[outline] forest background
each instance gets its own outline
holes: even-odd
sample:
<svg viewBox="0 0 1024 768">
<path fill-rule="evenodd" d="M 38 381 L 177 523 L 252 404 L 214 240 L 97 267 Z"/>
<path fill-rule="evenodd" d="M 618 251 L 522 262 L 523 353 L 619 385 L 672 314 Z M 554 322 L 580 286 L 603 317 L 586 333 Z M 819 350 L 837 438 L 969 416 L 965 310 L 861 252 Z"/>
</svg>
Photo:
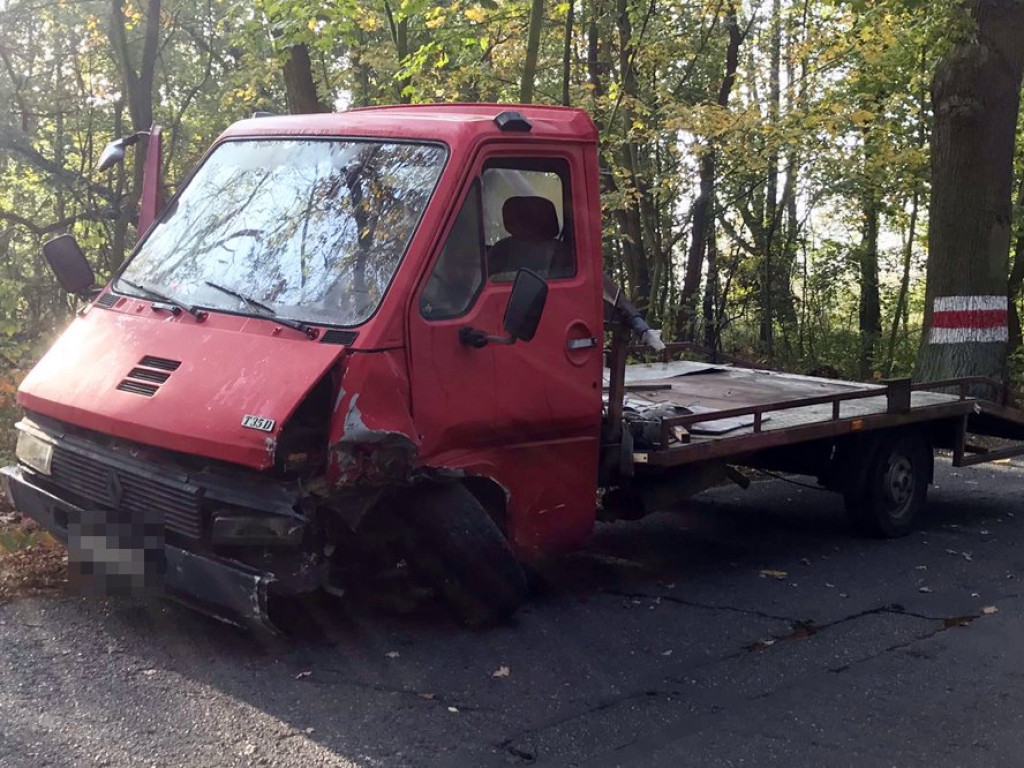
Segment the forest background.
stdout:
<svg viewBox="0 0 1024 768">
<path fill-rule="evenodd" d="M 0 416 L 13 415 L 13 393 L 19 378 L 75 313 L 77 303 L 59 289 L 40 257 L 40 243 L 62 232 L 74 233 L 102 279 L 119 267 L 136 238 L 140 162 L 98 173 L 95 160 L 109 139 L 160 123 L 164 128 L 166 178 L 181 179 L 225 126 L 258 110 L 306 112 L 385 103 L 446 101 L 531 102 L 572 105 L 587 110 L 601 131 L 605 264 L 666 338 L 688 340 L 784 369 L 806 372 L 827 366 L 843 377 L 867 379 L 910 374 L 920 345 L 924 312 L 933 116 L 930 89 L 939 60 L 976 32 L 967 5 L 953 0 L 568 0 L 340 0 L 333 3 L 283 0 L 0 0 Z M 1018 138 L 1013 177 L 1014 207 L 1007 290 L 1012 306 L 1019 306 L 1024 280 L 1024 141 Z M 1011 312 L 1010 351 L 1021 350 L 1019 312 Z"/>
</svg>

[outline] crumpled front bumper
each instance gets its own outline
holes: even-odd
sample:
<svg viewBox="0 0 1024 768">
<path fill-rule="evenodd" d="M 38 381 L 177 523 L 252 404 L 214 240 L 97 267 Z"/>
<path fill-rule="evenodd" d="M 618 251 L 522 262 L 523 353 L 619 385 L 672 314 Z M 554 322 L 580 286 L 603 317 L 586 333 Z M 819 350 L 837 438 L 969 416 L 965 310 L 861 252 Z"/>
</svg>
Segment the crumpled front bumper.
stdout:
<svg viewBox="0 0 1024 768">
<path fill-rule="evenodd" d="M 224 621 L 244 626 L 254 625 L 273 630 L 268 615 L 268 592 L 274 576 L 237 561 L 193 552 L 164 543 L 164 587 L 166 596 Z M 64 544 L 68 544 L 69 526 L 82 519 L 83 509 L 32 482 L 32 472 L 20 466 L 0 467 L 0 476 L 8 497 L 19 512 L 39 523 Z"/>
</svg>

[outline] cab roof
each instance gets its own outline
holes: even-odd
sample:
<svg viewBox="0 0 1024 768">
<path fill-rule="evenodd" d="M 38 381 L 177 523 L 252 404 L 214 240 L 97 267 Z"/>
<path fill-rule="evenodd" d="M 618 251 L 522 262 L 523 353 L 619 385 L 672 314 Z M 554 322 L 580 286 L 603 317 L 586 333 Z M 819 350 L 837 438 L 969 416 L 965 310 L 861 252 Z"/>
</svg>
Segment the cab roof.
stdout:
<svg viewBox="0 0 1024 768">
<path fill-rule="evenodd" d="M 505 104 L 425 104 L 362 108 L 336 113 L 262 117 L 239 121 L 227 128 L 220 138 L 300 136 L 349 136 L 440 141 L 450 145 L 477 140 L 484 137 L 533 138 L 597 143 L 597 127 L 583 110 L 563 107 Z M 532 125 L 529 133 L 499 130 L 494 118 L 504 112 L 518 112 Z"/>
</svg>

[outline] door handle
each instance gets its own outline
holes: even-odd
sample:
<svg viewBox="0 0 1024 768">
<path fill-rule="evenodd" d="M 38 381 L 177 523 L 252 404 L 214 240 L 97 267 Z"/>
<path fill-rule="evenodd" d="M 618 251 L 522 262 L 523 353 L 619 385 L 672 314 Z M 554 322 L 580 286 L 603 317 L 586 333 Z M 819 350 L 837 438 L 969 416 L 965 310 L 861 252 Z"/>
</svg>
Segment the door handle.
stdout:
<svg viewBox="0 0 1024 768">
<path fill-rule="evenodd" d="M 587 338 L 567 339 L 567 349 L 571 351 L 576 350 L 588 349 L 597 346 L 599 340 L 595 337 L 591 337 Z"/>
</svg>

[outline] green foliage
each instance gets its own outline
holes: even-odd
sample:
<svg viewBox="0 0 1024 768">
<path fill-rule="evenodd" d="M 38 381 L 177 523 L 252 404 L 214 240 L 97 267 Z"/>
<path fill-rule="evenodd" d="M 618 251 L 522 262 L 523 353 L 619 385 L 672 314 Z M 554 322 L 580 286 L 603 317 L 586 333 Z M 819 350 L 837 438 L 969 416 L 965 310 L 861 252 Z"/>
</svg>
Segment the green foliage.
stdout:
<svg viewBox="0 0 1024 768">
<path fill-rule="evenodd" d="M 933 66 L 952 41 L 971 31 L 956 0 L 586 0 L 545 2 L 534 97 L 541 103 L 569 102 L 588 111 L 600 128 L 606 266 L 667 333 L 710 333 L 723 348 L 772 357 L 776 363 L 801 370 L 829 363 L 851 376 L 857 371 L 859 285 L 865 213 L 874 204 L 880 210 L 879 292 L 884 340 L 898 322 L 893 358 L 883 342 L 872 351 L 872 369 L 909 370 L 922 318 L 922 262 L 926 248 L 930 107 L 927 95 Z M 292 46 L 306 46 L 319 95 L 330 105 L 367 105 L 405 101 L 512 101 L 518 96 L 529 23 L 530 0 L 381 0 L 371 3 L 300 0 L 164 0 L 159 18 L 159 47 L 152 95 L 156 120 L 166 129 L 168 179 L 182 178 L 226 125 L 257 110 L 283 111 L 288 102 L 283 72 Z M 105 141 L 131 130 L 125 76 L 111 36 L 112 21 L 123 26 L 131 58 L 139 62 L 151 1 L 125 0 L 121 17 L 112 20 L 109 2 L 46 3 L 12 0 L 0 9 L 0 289 L 0 352 L 7 370 L 21 370 L 76 310 L 39 262 L 38 245 L 56 232 L 73 231 L 103 277 L 115 270 L 133 239 L 131 228 L 132 167 L 99 174 L 92 167 Z M 699 292 L 680 307 L 702 159 L 715 158 L 711 229 L 717 258 L 712 276 L 704 251 Z M 732 13 L 743 36 L 728 104 L 720 104 Z M 896 307 L 907 242 L 912 256 L 907 306 Z M 913 236 L 908 229 L 914 200 L 920 211 Z"/>
</svg>

